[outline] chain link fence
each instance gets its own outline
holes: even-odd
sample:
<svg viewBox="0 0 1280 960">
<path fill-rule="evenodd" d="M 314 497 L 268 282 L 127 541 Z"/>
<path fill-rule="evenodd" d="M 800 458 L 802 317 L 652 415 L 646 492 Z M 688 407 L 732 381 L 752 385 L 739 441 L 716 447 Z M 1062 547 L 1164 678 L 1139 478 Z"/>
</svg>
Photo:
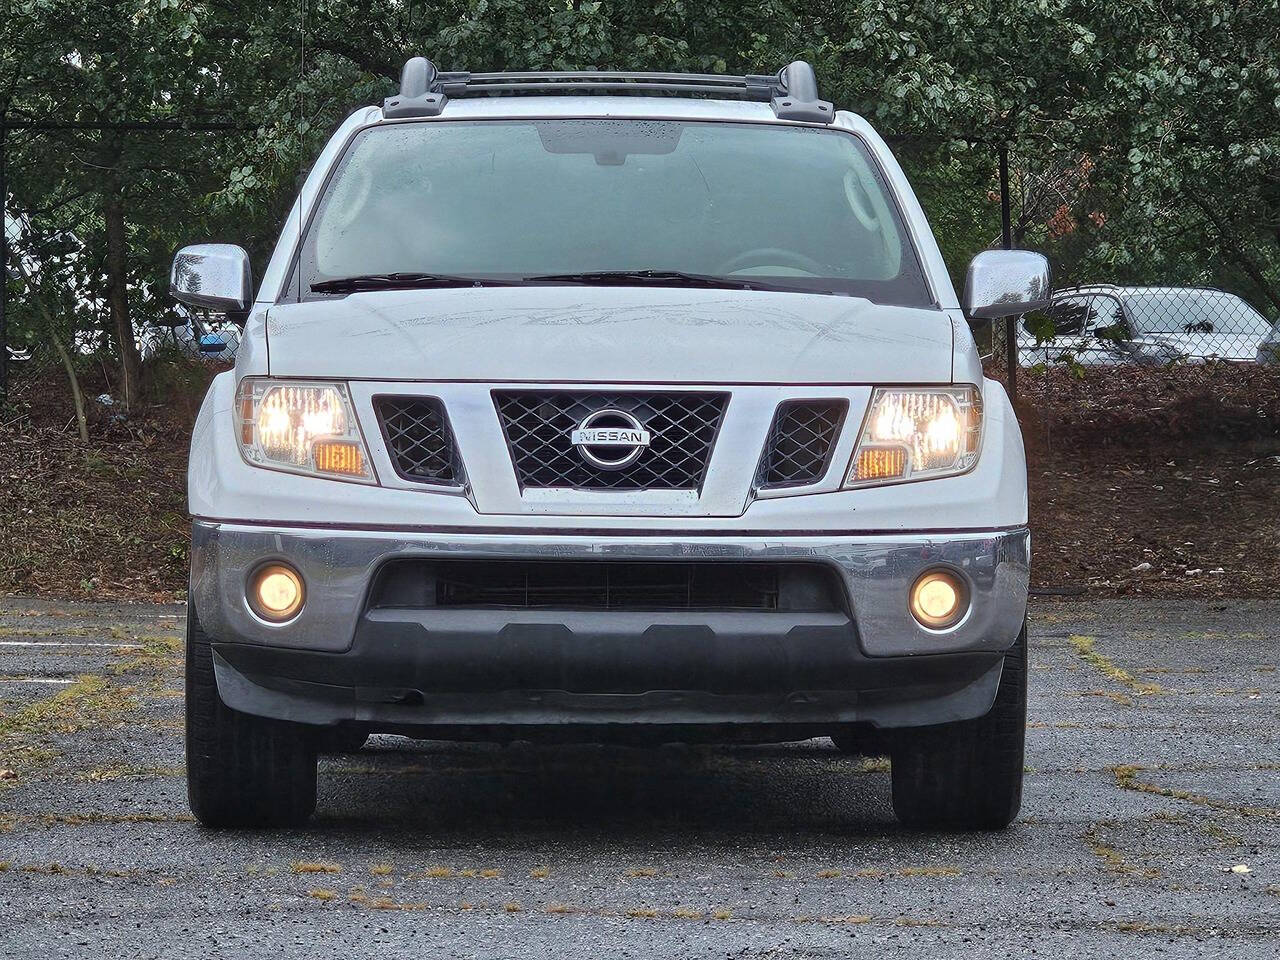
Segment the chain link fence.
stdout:
<svg viewBox="0 0 1280 960">
<path fill-rule="evenodd" d="M 36 409 L 52 412 L 42 420 L 87 423 L 100 411 L 120 411 L 122 348 L 111 310 L 111 281 L 104 250 L 109 247 L 100 196 L 95 195 L 67 169 L 62 177 L 52 171 L 51 159 L 81 152 L 91 156 L 104 137 L 127 135 L 146 139 L 163 158 L 166 138 L 201 131 L 201 125 L 69 124 L 56 121 L 18 121 L 0 116 L 0 203 L 4 216 L 0 251 L 0 403 L 7 423 Z M 201 369 L 232 365 L 240 342 L 241 327 L 220 317 L 199 314 L 172 303 L 158 281 L 154 251 L 129 254 L 125 239 L 125 301 L 132 330 L 132 349 L 146 372 L 160 371 L 158 390 L 171 379 L 163 373 L 184 364 Z M 163 161 L 157 175 L 180 171 L 187 157 L 175 150 L 168 170 Z"/>
<path fill-rule="evenodd" d="M 71 372 L 82 373 L 110 366 L 119 354 L 103 289 L 105 281 L 86 260 L 85 246 L 72 232 L 41 232 L 12 201 L 5 215 L 7 293 L 3 342 L 5 354 L 4 397 L 13 406 L 37 390 L 51 389 L 53 382 Z M 172 304 L 147 319 L 133 320 L 134 342 L 144 365 L 166 364 L 177 360 L 196 361 L 214 366 L 234 364 L 242 330 L 237 323 Z"/>
<path fill-rule="evenodd" d="M 1012 208 L 1007 245 L 1043 251 L 1051 262 L 1054 291 L 1050 308 L 976 331 L 985 353 L 988 375 L 1003 381 L 1014 395 L 1029 441 L 1071 440 L 1092 445 L 1181 438 L 1252 439 L 1280 434 L 1280 343 L 1269 293 L 1241 260 L 1210 240 L 1216 228 L 1193 209 L 1172 207 L 1154 212 L 1129 202 L 1123 154 L 1036 151 L 1015 143 L 1010 150 L 1009 194 Z"/>
</svg>

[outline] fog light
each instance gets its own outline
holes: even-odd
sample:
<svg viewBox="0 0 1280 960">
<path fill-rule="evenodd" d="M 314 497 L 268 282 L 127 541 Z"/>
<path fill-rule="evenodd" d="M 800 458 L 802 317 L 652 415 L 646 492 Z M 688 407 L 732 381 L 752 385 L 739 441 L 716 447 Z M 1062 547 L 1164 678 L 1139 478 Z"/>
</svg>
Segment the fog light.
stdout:
<svg viewBox="0 0 1280 960">
<path fill-rule="evenodd" d="M 263 566 L 254 573 L 249 586 L 248 597 L 250 605 L 261 618 L 275 622 L 283 622 L 295 616 L 303 605 L 305 593 L 301 576 L 289 566 L 279 563 L 272 563 Z"/>
<path fill-rule="evenodd" d="M 958 575 L 946 570 L 933 570 L 923 574 L 915 582 L 910 593 L 910 606 L 913 616 L 924 626 L 931 629 L 944 629 L 954 625 L 962 618 L 968 607 L 967 591 L 963 581 Z"/>
</svg>

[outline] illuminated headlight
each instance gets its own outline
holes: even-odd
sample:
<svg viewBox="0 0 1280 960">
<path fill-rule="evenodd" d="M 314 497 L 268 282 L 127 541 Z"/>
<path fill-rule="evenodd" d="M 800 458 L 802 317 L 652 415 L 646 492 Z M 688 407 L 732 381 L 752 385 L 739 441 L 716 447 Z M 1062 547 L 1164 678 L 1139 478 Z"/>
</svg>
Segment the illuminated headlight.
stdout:
<svg viewBox="0 0 1280 960">
<path fill-rule="evenodd" d="M 260 378 L 246 378 L 240 383 L 237 406 L 240 449 L 247 462 L 270 468 L 369 483 L 376 483 L 346 385 L 340 382 L 278 381 Z"/>
<path fill-rule="evenodd" d="M 959 474 L 972 469 L 979 456 L 983 423 L 980 391 L 972 386 L 909 389 L 903 388 L 879 388 L 875 391 L 846 480 L 846 486 L 861 486 L 931 478 Z"/>
</svg>

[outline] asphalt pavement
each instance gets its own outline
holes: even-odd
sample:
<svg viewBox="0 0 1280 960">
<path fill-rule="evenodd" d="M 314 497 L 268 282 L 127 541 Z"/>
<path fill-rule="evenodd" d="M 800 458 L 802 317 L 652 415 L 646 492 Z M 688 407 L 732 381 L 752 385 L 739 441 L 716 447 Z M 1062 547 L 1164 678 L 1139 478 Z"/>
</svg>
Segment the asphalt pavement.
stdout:
<svg viewBox="0 0 1280 960">
<path fill-rule="evenodd" d="M 307 831 L 211 832 L 191 822 L 182 767 L 181 606 L 53 603 L 0 597 L 0 957 L 827 957 L 1280 957 L 1280 603 L 1074 601 L 1033 606 L 1026 788 L 1021 818 L 1003 834 L 931 834 L 900 829 L 891 815 L 886 761 L 843 756 L 826 739 L 770 746 L 628 748 L 466 745 L 377 737 L 360 753 L 322 758 L 318 815 Z"/>
</svg>

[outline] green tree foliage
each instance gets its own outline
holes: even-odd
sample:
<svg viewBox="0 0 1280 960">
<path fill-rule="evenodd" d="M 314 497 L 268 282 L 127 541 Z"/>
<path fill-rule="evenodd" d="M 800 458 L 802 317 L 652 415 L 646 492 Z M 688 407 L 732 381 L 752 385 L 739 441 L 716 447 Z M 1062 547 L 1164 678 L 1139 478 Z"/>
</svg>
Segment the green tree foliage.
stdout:
<svg viewBox="0 0 1280 960">
<path fill-rule="evenodd" d="M 1016 4 L 974 0 L 851 0 L 728 2 L 565 0 L 295 0 L 267 4 L 228 0 L 10 0 L 0 23 L 0 109 L 11 117 L 83 124 L 229 122 L 249 129 L 223 132 L 65 130 L 10 133 L 11 204 L 44 236 L 70 231 L 84 246 L 81 300 L 103 305 L 92 320 L 114 346 L 121 385 L 139 378 L 131 331 L 164 315 L 167 266 L 174 247 L 199 238 L 241 242 L 261 268 L 295 193 L 300 173 L 349 110 L 387 95 L 407 55 L 428 53 L 442 69 L 614 68 L 766 73 L 799 56 L 815 62 L 825 96 L 868 117 L 894 144 L 958 278 L 970 256 L 1000 236 L 995 146 L 1010 144 L 1017 239 L 1050 252 L 1064 279 L 1218 284 L 1237 290 L 1274 315 L 1280 310 L 1280 190 L 1274 157 L 1280 146 L 1280 14 L 1276 3 L 1215 0 L 1037 0 Z"/>
</svg>

